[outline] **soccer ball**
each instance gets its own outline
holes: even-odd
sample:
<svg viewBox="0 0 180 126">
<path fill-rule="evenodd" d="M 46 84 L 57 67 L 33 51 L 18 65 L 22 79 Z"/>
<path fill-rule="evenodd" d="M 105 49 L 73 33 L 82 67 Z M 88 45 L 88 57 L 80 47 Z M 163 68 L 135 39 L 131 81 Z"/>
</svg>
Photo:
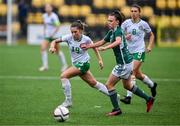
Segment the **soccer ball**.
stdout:
<svg viewBox="0 0 180 126">
<path fill-rule="evenodd" d="M 68 108 L 62 106 L 58 106 L 54 111 L 54 119 L 58 121 L 59 122 L 63 122 L 69 118 L 69 112 Z"/>
</svg>

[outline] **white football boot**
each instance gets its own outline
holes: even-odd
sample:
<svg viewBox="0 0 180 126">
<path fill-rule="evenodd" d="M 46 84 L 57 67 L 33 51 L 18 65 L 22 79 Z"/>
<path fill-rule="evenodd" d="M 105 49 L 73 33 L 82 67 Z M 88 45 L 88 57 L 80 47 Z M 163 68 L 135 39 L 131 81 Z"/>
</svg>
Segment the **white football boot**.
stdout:
<svg viewBox="0 0 180 126">
<path fill-rule="evenodd" d="M 72 106 L 72 101 L 71 100 L 67 100 L 67 99 L 59 106 L 63 106 L 67 108 Z"/>
<path fill-rule="evenodd" d="M 47 71 L 48 69 L 48 67 L 42 66 L 39 68 L 39 71 L 44 72 L 42 71 Z"/>
</svg>

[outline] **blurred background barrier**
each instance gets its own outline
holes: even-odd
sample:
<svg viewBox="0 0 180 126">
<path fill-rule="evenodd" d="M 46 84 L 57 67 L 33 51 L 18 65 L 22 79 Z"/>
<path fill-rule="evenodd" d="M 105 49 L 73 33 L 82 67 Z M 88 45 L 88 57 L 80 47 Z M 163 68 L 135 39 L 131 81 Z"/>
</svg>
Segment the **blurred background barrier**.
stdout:
<svg viewBox="0 0 180 126">
<path fill-rule="evenodd" d="M 52 4 L 54 8 L 54 12 L 58 14 L 62 26 L 69 24 L 75 20 L 79 19 L 83 21 L 88 24 L 88 26 L 85 31 L 87 35 L 88 35 L 93 39 L 97 40 L 102 38 L 106 33 L 108 29 L 106 26 L 106 20 L 108 13 L 115 9 L 118 9 L 123 12 L 127 19 L 130 17 L 130 6 L 135 3 L 139 4 L 142 8 L 142 19 L 148 21 L 156 37 L 156 44 L 159 46 L 180 46 L 180 0 L 0 0 L 0 38 L 1 42 L 8 40 L 7 37 L 8 32 L 10 29 L 11 37 L 11 41 L 8 43 L 12 44 L 19 40 L 24 40 L 24 42 L 38 44 L 37 39 L 33 39 L 33 35 L 37 34 L 36 38 L 42 39 L 42 31 L 30 32 L 33 30 L 30 28 L 37 26 L 37 28 L 43 24 L 42 15 L 44 12 L 44 5 L 47 3 Z M 11 22 L 10 26 L 8 29 L 8 16 Z M 65 29 L 61 29 L 62 33 Z M 10 9 L 12 12 L 8 13 Z"/>
</svg>

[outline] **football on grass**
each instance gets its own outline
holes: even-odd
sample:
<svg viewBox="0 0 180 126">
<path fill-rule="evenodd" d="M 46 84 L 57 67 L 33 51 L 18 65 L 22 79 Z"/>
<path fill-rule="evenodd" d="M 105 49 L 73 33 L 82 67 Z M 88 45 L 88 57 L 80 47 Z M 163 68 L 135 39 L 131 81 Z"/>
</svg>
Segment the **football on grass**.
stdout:
<svg viewBox="0 0 180 126">
<path fill-rule="evenodd" d="M 67 120 L 69 117 L 69 112 L 68 108 L 62 106 L 58 106 L 54 111 L 54 116 L 55 120 L 59 122 L 63 122 Z"/>
</svg>

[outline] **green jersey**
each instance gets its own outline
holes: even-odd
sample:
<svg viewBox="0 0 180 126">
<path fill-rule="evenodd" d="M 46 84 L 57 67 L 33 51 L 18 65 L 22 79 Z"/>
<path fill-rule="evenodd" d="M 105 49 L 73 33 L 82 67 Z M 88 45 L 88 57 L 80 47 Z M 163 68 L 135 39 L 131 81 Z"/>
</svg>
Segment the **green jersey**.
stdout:
<svg viewBox="0 0 180 126">
<path fill-rule="evenodd" d="M 107 42 L 111 42 L 111 43 L 115 42 L 116 38 L 117 37 L 121 37 L 121 44 L 114 47 L 113 50 L 116 60 L 117 64 L 127 64 L 132 62 L 133 58 L 129 51 L 127 47 L 127 45 L 126 41 L 125 36 L 121 28 L 119 27 L 118 27 L 113 30 L 109 30 L 109 31 L 104 38 L 104 41 Z"/>
</svg>

